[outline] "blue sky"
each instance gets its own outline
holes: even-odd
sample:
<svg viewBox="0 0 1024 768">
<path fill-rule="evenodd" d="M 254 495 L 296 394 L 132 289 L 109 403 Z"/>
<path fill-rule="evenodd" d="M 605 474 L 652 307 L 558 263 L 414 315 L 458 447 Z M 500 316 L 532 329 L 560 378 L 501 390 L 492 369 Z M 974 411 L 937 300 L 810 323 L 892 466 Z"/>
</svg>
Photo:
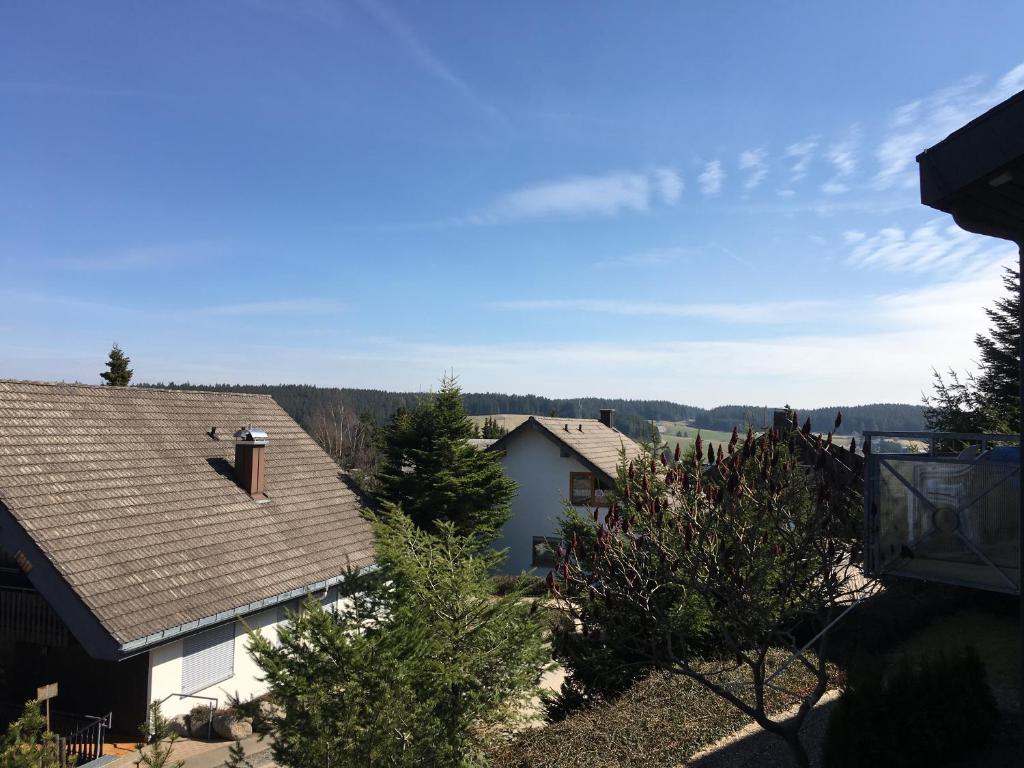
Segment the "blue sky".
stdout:
<svg viewBox="0 0 1024 768">
<path fill-rule="evenodd" d="M 453 368 L 466 390 L 663 398 L 705 406 L 738 402 L 810 406 L 881 401 L 918 402 L 934 367 L 972 367 L 974 334 L 986 326 L 980 307 L 1000 292 L 999 270 L 1016 256 L 1011 246 L 957 232 L 949 218 L 919 205 L 914 155 L 1024 85 L 1020 3 L 633 3 L 345 2 L 0 2 L 0 377 L 95 381 L 113 340 L 127 350 L 140 381 L 304 383 L 423 390 Z"/>
</svg>

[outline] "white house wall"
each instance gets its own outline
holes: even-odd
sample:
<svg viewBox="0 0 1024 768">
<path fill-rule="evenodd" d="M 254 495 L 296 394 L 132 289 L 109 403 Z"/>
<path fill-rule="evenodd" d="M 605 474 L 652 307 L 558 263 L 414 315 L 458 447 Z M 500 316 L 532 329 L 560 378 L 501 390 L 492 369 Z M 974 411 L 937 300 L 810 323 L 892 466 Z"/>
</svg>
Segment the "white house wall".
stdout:
<svg viewBox="0 0 1024 768">
<path fill-rule="evenodd" d="M 569 493 L 570 473 L 592 471 L 573 456 L 562 457 L 560 446 L 534 429 L 524 429 L 507 443 L 503 464 L 506 475 L 518 483 L 518 492 L 512 503 L 512 514 L 495 546 L 509 549 L 508 558 L 503 568 L 504 572 L 515 574 L 531 570 L 533 536 L 557 536 L 561 533 L 557 522 L 562 516 L 565 502 Z M 538 570 L 541 576 L 547 572 Z"/>
<path fill-rule="evenodd" d="M 266 683 L 258 679 L 263 675 L 246 649 L 249 628 L 276 642 L 276 629 L 286 619 L 284 605 L 250 615 L 234 622 L 234 651 L 232 676 L 201 690 L 189 692 L 193 697 L 209 697 L 217 700 L 217 708 L 228 706 L 229 696 L 245 700 L 267 692 Z M 182 693 L 182 662 L 183 640 L 179 639 L 149 651 L 149 701 L 161 701 L 170 696 L 162 705 L 162 714 L 167 717 L 187 713 L 197 706 L 204 706 L 209 703 L 199 698 L 182 698 L 173 694 Z M 324 605 L 330 607 L 337 606 L 337 591 L 332 588 Z M 294 611 L 299 601 L 293 601 L 287 605 Z"/>
</svg>

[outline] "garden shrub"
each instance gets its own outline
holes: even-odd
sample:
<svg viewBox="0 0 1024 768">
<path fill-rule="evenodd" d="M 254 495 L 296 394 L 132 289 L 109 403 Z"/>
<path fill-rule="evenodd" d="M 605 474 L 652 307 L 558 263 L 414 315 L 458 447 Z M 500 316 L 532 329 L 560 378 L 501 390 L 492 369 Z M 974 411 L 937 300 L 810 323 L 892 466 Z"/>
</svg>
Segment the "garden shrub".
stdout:
<svg viewBox="0 0 1024 768">
<path fill-rule="evenodd" d="M 824 765 L 828 768 L 852 768 L 896 764 L 902 768 L 935 767 L 967 755 L 986 744 L 992 737 L 998 721 L 996 702 L 985 678 L 985 668 L 974 648 L 967 647 L 913 664 L 905 658 L 884 675 L 878 660 L 860 659 L 849 670 L 847 689 L 836 704 L 828 724 L 824 747 Z"/>
<path fill-rule="evenodd" d="M 494 576 L 495 594 L 501 597 L 512 592 L 531 597 L 546 597 L 548 593 L 548 588 L 543 578 L 533 574 L 522 574 L 518 575 L 501 574 Z"/>
</svg>

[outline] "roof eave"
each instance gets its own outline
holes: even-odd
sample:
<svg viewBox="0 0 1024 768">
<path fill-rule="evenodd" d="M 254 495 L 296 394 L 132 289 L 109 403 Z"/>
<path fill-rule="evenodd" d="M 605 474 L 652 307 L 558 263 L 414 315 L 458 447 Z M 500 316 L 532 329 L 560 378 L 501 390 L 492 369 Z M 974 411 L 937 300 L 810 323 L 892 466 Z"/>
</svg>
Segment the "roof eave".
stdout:
<svg viewBox="0 0 1024 768">
<path fill-rule="evenodd" d="M 608 483 L 615 483 L 617 479 L 599 467 L 573 447 L 573 446 L 545 427 L 532 416 L 529 418 L 485 450 L 505 450 L 505 445 L 516 435 L 527 429 L 534 429 L 560 447 L 568 450 L 581 463 Z"/>
<path fill-rule="evenodd" d="M 1024 243 L 1024 91 L 1000 104 L 956 131 L 942 141 L 918 155 L 921 195 L 921 203 L 952 215 L 960 227 L 968 231 L 1013 241 L 1019 244 Z"/>
<path fill-rule="evenodd" d="M 123 644 L 118 649 L 119 659 L 125 659 L 185 636 L 189 635 L 275 607 L 287 602 L 329 589 L 344 581 L 350 574 L 339 575 L 304 586 L 290 590 L 191 622 L 182 624 L 159 631 Z M 361 575 L 377 569 L 376 563 L 355 570 L 353 575 Z"/>
</svg>

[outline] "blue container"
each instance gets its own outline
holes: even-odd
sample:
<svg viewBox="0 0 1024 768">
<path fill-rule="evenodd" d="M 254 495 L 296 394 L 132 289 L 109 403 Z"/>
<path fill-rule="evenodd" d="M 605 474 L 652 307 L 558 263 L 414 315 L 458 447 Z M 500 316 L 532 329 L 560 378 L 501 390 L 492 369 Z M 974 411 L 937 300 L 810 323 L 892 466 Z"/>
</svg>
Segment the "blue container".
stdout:
<svg viewBox="0 0 1024 768">
<path fill-rule="evenodd" d="M 991 461 L 1011 463 L 1019 463 L 1020 459 L 1020 449 L 1016 446 L 998 446 L 990 450 L 989 457 Z"/>
</svg>

